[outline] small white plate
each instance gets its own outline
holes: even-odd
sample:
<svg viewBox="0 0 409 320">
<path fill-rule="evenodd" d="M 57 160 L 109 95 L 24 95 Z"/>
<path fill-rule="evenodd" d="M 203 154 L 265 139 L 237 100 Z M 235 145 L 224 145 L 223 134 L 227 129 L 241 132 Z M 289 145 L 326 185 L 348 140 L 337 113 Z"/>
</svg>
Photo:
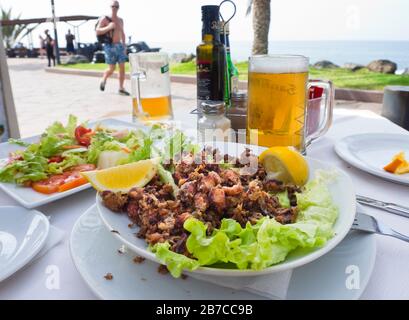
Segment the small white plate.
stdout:
<svg viewBox="0 0 409 320">
<path fill-rule="evenodd" d="M 369 133 L 367 134 L 363 134 L 348 136 L 342 139 L 335 144 L 335 150 L 339 157 L 355 167 L 371 174 L 393 182 L 409 185 L 409 174 L 397 175 L 387 172 L 382 168 L 392 161 L 393 156 L 402 151 L 404 151 L 407 156 L 409 156 L 409 135 L 397 134 L 375 133 Z"/>
<path fill-rule="evenodd" d="M 117 250 L 121 247 L 122 242 L 115 238 L 106 228 L 99 217 L 96 206 L 93 206 L 78 219 L 73 228 L 70 239 L 70 249 L 75 266 L 87 284 L 97 297 L 104 299 L 169 299 L 186 300 L 191 299 L 218 300 L 265 299 L 264 297 L 245 291 L 238 291 L 188 277 L 186 280 L 172 278 L 170 275 L 162 275 L 157 272 L 158 264 L 147 260 L 139 265 L 132 262 L 133 255 L 129 253 L 119 254 Z M 376 240 L 374 234 L 351 232 L 346 237 L 339 245 L 326 255 L 305 266 L 293 270 L 287 294 L 287 299 L 358 299 L 366 287 L 372 272 L 376 256 Z M 348 286 L 348 279 L 355 271 L 355 286 Z M 113 279 L 109 281 L 103 278 L 108 273 L 112 273 Z"/>
<path fill-rule="evenodd" d="M 43 247 L 47 238 L 49 231 L 49 220 L 41 212 L 34 210 L 28 210 L 22 207 L 8 206 L 0 207 L 0 282 L 10 276 L 29 262 Z"/>
<path fill-rule="evenodd" d="M 90 183 L 62 192 L 48 195 L 37 192 L 30 188 L 20 186 L 10 183 L 0 183 L 0 188 L 6 193 L 17 201 L 26 208 L 34 208 L 66 197 L 91 187 Z M 140 129 L 134 124 L 114 119 L 107 119 L 96 122 L 90 123 L 91 128 L 95 124 L 99 123 L 107 127 L 120 130 L 127 129 Z M 18 150 L 24 149 L 24 148 L 7 142 L 0 144 L 0 159 L 0 163 L 6 159 L 9 153 Z M 40 136 L 33 137 L 22 139 L 22 140 L 29 143 L 37 142 Z"/>
<path fill-rule="evenodd" d="M 352 182 L 348 175 L 342 171 L 320 161 L 313 159 L 307 157 L 310 170 L 311 179 L 316 171 L 322 169 L 339 173 L 337 179 L 329 185 L 329 190 L 335 204 L 339 209 L 339 216 L 334 226 L 335 235 L 323 247 L 315 249 L 308 253 L 299 253 L 295 251 L 289 254 L 285 261 L 259 271 L 251 270 L 227 269 L 206 267 L 201 267 L 193 271 L 195 273 L 224 276 L 250 276 L 266 274 L 288 270 L 304 265 L 320 257 L 328 252 L 336 246 L 346 235 L 349 231 L 355 218 L 356 206 L 354 187 Z M 127 214 L 121 214 L 115 213 L 104 206 L 98 193 L 96 196 L 96 203 L 102 220 L 110 230 L 115 230 L 114 235 L 127 246 L 139 255 L 151 260 L 159 263 L 155 255 L 147 249 L 148 247 L 145 241 L 136 237 L 137 228 L 128 228 L 130 221 Z M 228 148 L 222 148 L 219 144 L 218 149 L 230 155 L 238 155 L 248 146 L 255 154 L 259 154 L 261 148 L 258 149 L 254 146 L 239 144 L 228 143 Z"/>
</svg>

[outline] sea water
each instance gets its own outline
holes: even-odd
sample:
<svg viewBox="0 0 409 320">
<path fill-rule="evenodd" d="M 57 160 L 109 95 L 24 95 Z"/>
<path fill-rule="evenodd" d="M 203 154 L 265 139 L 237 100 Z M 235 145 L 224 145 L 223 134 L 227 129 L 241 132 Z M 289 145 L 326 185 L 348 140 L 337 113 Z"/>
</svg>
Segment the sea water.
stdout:
<svg viewBox="0 0 409 320">
<path fill-rule="evenodd" d="M 299 54 L 309 57 L 312 64 L 320 60 L 328 60 L 341 66 L 345 63 L 350 62 L 365 65 L 374 60 L 383 59 L 387 59 L 397 63 L 399 69 L 409 68 L 409 41 L 269 41 L 269 53 L 292 54 Z M 152 46 L 161 48 L 170 54 L 175 53 L 195 53 L 195 44 L 188 42 L 163 42 L 161 43 L 152 43 Z M 232 57 L 234 61 L 246 61 L 251 54 L 252 43 L 249 41 L 233 42 L 231 44 Z"/>
</svg>

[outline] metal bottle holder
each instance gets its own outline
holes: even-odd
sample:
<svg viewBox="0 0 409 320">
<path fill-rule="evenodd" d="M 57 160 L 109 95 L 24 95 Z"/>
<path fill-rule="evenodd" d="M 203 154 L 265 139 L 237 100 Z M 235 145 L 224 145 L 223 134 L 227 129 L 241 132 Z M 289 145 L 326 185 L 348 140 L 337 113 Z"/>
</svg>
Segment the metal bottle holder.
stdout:
<svg viewBox="0 0 409 320">
<path fill-rule="evenodd" d="M 236 8 L 236 4 L 231 0 L 224 0 L 220 3 L 219 8 L 219 14 L 221 19 L 223 23 L 223 27 L 224 43 L 228 43 L 227 42 L 226 25 L 232 20 L 235 15 L 237 10 Z M 229 19 L 227 20 L 224 19 L 222 14 L 221 11 L 222 6 L 227 3 L 231 3 L 233 6 L 233 12 Z M 227 52 L 225 49 L 225 76 L 227 80 L 229 76 L 228 71 L 227 56 Z M 229 93 L 231 89 L 229 81 L 227 81 L 227 89 Z"/>
</svg>

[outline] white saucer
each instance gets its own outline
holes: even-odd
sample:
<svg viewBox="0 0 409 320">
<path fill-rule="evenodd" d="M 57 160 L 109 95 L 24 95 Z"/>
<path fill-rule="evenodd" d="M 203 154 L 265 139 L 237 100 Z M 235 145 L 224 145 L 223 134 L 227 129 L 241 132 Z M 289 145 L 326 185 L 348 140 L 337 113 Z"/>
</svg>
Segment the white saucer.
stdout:
<svg viewBox="0 0 409 320">
<path fill-rule="evenodd" d="M 8 277 L 17 271 L 29 262 L 42 248 L 45 244 L 49 231 L 49 221 L 43 214 L 35 210 L 29 210 L 22 207 L 10 206 L 0 207 L 0 282 Z"/>
<path fill-rule="evenodd" d="M 132 263 L 133 254 L 119 254 L 118 250 L 123 244 L 108 231 L 99 216 L 96 206 L 92 206 L 78 219 L 73 228 L 70 239 L 70 249 L 75 266 L 87 284 L 97 297 L 104 299 L 209 299 L 213 300 L 222 299 L 266 299 L 258 295 L 244 291 L 238 291 L 222 287 L 188 277 L 186 280 L 172 278 L 170 275 L 162 275 L 157 272 L 158 264 L 148 260 L 140 264 Z M 365 233 L 351 232 L 337 247 L 324 256 L 308 264 L 294 270 L 290 282 L 287 298 L 292 299 L 358 299 L 367 285 L 374 266 L 376 254 L 376 243 L 374 235 Z M 349 288 L 347 284 L 352 271 L 360 278 L 359 287 Z M 108 272 L 114 276 L 112 280 L 103 279 Z"/>
<path fill-rule="evenodd" d="M 409 135 L 399 134 L 373 133 L 361 134 L 348 136 L 342 139 L 335 144 L 335 152 L 345 161 L 357 168 L 382 178 L 389 181 L 409 185 L 409 174 L 398 175 L 387 172 L 383 169 L 384 166 L 391 162 L 393 156 L 402 151 L 409 157 Z"/>
</svg>

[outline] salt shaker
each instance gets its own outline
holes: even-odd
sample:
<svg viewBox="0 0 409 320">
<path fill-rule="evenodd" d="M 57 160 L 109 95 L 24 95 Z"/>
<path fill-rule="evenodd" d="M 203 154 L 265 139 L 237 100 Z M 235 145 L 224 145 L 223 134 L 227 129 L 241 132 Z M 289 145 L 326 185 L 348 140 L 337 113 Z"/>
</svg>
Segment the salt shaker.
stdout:
<svg viewBox="0 0 409 320">
<path fill-rule="evenodd" d="M 231 126 L 231 122 L 225 115 L 225 105 L 224 101 L 206 101 L 201 103 L 200 109 L 201 107 L 202 117 L 198 121 L 197 125 L 198 133 L 198 141 L 202 142 L 209 141 L 231 141 L 232 137 Z"/>
<path fill-rule="evenodd" d="M 242 143 L 246 143 L 246 130 L 247 108 L 247 93 L 244 91 L 232 92 L 231 107 L 227 111 L 227 115 L 226 113 L 227 118 L 231 120 L 231 127 L 235 132 L 237 136 L 237 142 Z"/>
</svg>

